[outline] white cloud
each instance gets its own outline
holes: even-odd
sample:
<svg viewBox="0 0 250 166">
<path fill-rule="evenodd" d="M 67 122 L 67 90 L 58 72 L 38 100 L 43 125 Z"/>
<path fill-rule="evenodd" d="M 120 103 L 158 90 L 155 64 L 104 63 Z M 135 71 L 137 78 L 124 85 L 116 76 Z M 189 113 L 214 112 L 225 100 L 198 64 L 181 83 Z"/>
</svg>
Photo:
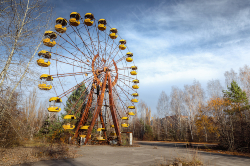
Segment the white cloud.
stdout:
<svg viewBox="0 0 250 166">
<path fill-rule="evenodd" d="M 138 67 L 139 67 L 138 72 L 138 76 L 143 84 L 151 85 L 156 82 L 160 83 L 193 79 L 202 80 L 200 81 L 207 80 L 213 78 L 218 78 L 219 73 L 224 69 L 224 65 L 229 63 L 232 64 L 231 62 L 223 60 L 224 58 L 216 56 L 212 54 L 208 53 L 203 54 L 187 55 L 178 57 L 178 56 L 157 57 L 155 58 L 142 60 L 137 63 Z"/>
<path fill-rule="evenodd" d="M 240 2 L 237 4 L 230 0 L 225 0 L 221 1 L 186 1 L 170 5 L 166 3 L 162 3 L 157 6 L 139 8 L 139 12 L 133 12 L 126 17 L 123 21 L 118 22 L 120 34 L 127 40 L 128 47 L 134 54 L 135 63 L 139 68 L 139 72 L 138 76 L 142 81 L 149 85 L 157 80 L 159 82 L 180 81 L 186 79 L 208 80 L 220 78 L 226 70 L 233 68 L 236 70 L 250 60 L 248 53 L 250 49 L 248 45 L 250 38 L 246 35 L 241 34 L 245 31 L 250 32 L 250 7 Z"/>
</svg>

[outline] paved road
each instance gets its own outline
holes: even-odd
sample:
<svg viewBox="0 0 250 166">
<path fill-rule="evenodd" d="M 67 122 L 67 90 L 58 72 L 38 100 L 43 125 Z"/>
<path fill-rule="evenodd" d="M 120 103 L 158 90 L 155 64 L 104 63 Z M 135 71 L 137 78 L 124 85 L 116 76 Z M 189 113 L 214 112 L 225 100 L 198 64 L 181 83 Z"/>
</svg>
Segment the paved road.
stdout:
<svg viewBox="0 0 250 166">
<path fill-rule="evenodd" d="M 181 157 L 190 158 L 197 152 L 191 149 L 186 148 L 186 144 L 180 144 L 157 142 L 148 142 L 140 141 L 136 142 L 141 146 L 139 147 L 117 147 L 102 145 L 104 146 L 84 146 L 79 149 L 79 153 L 84 156 L 78 158 L 72 159 L 58 160 L 40 161 L 35 163 L 23 164 L 23 166 L 54 166 L 58 165 L 63 166 L 95 166 L 99 165 L 104 166 L 130 166 L 134 165 L 143 166 L 157 165 L 164 164 L 171 161 L 175 158 Z M 250 158 L 244 157 L 239 157 L 230 155 L 218 154 L 213 154 L 199 151 L 197 155 L 200 159 L 205 165 L 226 166 L 250 166 Z"/>
</svg>

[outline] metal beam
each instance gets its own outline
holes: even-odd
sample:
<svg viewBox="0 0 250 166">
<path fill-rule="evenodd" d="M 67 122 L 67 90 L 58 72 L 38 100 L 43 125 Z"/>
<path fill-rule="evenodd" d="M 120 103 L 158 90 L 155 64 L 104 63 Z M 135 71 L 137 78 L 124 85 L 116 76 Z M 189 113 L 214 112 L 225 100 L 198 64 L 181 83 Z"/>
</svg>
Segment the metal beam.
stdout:
<svg viewBox="0 0 250 166">
<path fill-rule="evenodd" d="M 98 106 L 97 107 L 95 111 L 94 112 L 94 113 L 91 124 L 89 127 L 88 132 L 86 136 L 86 138 L 84 144 L 85 144 L 85 146 L 88 141 L 90 135 L 95 124 L 95 122 L 101 110 L 101 108 L 103 104 L 104 95 L 106 87 L 107 75 L 108 75 L 106 72 L 105 77 L 102 85 L 102 89 L 101 93 L 98 98 L 97 101 Z"/>
<path fill-rule="evenodd" d="M 100 116 L 100 120 L 102 125 L 102 128 L 105 128 L 105 130 L 106 130 L 104 122 L 102 114 L 102 111 L 100 111 L 99 116 Z M 107 139 L 106 131 L 103 131 L 105 139 L 106 141 Z"/>
<path fill-rule="evenodd" d="M 93 92 L 93 87 L 92 87 L 90 92 L 88 96 L 88 99 L 87 104 L 83 113 L 80 121 L 76 129 L 74 137 L 76 138 L 78 137 L 78 133 L 81 126 L 85 124 L 87 120 L 89 112 L 89 110 L 92 104 Z"/>
<path fill-rule="evenodd" d="M 116 112 L 113 99 L 112 88 L 112 82 L 110 73 L 108 73 L 108 81 L 109 95 L 109 99 L 110 109 L 113 121 L 113 122 L 117 136 L 118 141 L 118 145 L 121 145 L 121 135 L 119 127 L 119 125 Z"/>
</svg>

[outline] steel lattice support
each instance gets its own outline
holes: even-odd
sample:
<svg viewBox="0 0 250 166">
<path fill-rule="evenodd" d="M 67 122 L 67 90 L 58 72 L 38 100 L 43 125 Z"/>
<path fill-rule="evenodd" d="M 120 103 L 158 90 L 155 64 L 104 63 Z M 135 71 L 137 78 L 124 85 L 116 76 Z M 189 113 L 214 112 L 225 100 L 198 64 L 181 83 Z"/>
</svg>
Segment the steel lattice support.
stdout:
<svg viewBox="0 0 250 166">
<path fill-rule="evenodd" d="M 102 111 L 100 111 L 99 116 L 100 116 L 100 120 L 102 125 L 102 128 L 105 128 L 104 120 L 103 120 Z M 106 141 L 107 139 L 106 131 L 104 131 L 104 136 Z M 105 129 L 105 130 L 107 130 Z"/>
<path fill-rule="evenodd" d="M 89 112 L 89 110 L 92 104 L 93 94 L 93 87 L 92 87 L 90 92 L 88 96 L 88 99 L 87 104 L 83 113 L 80 121 L 76 129 L 75 134 L 75 138 L 79 137 L 78 136 L 78 134 L 80 127 L 86 123 Z"/>
<path fill-rule="evenodd" d="M 117 136 L 118 141 L 118 145 L 121 145 L 121 134 L 120 132 L 119 125 L 115 108 L 113 99 L 112 88 L 111 76 L 109 72 L 108 75 L 108 80 L 109 96 L 109 101 L 110 109 L 113 121 L 113 122 Z"/>
<path fill-rule="evenodd" d="M 86 138 L 84 144 L 85 144 L 85 146 L 88 141 L 90 135 L 95 124 L 95 122 L 101 110 L 101 108 L 103 104 L 104 95 L 106 87 L 107 75 L 109 74 L 106 72 L 104 80 L 102 85 L 102 89 L 101 93 L 98 98 L 97 101 L 98 106 L 97 107 L 95 111 L 94 112 L 94 113 L 91 124 L 88 129 L 88 134 L 87 132 Z"/>
</svg>

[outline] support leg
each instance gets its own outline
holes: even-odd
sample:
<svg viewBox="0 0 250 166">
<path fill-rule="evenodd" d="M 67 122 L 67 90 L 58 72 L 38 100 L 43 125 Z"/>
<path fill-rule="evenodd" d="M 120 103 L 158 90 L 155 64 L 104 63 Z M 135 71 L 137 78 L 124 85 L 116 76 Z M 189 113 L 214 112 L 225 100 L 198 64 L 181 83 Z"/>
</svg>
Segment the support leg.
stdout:
<svg viewBox="0 0 250 166">
<path fill-rule="evenodd" d="M 90 94 L 89 92 L 87 104 L 83 113 L 80 121 L 76 129 L 74 137 L 77 138 L 78 136 L 78 134 L 80 127 L 86 123 L 89 112 L 90 107 L 91 107 L 93 95 L 93 89 L 91 89 Z"/>
<path fill-rule="evenodd" d="M 86 144 L 88 141 L 90 135 L 94 126 L 96 120 L 101 110 L 101 108 L 103 104 L 104 95 L 106 87 L 107 75 L 107 74 L 106 72 L 105 77 L 102 85 L 102 89 L 101 93 L 98 98 L 97 103 L 98 105 L 95 111 L 94 112 L 93 118 L 90 126 L 89 127 L 88 132 L 86 136 L 86 139 L 84 143 L 86 146 Z"/>
<path fill-rule="evenodd" d="M 112 90 L 112 85 L 110 73 L 108 73 L 108 80 L 109 96 L 109 101 L 110 109 L 113 121 L 113 122 L 117 136 L 118 140 L 118 145 L 121 145 L 121 134 L 120 132 L 119 125 L 117 117 L 116 110 L 114 104 Z"/>
<path fill-rule="evenodd" d="M 100 116 L 100 120 L 102 125 L 102 128 L 105 128 L 104 119 L 103 121 L 102 111 L 100 111 L 99 116 Z M 106 141 L 107 139 L 106 130 L 105 132 L 104 130 L 104 135 Z"/>
</svg>

